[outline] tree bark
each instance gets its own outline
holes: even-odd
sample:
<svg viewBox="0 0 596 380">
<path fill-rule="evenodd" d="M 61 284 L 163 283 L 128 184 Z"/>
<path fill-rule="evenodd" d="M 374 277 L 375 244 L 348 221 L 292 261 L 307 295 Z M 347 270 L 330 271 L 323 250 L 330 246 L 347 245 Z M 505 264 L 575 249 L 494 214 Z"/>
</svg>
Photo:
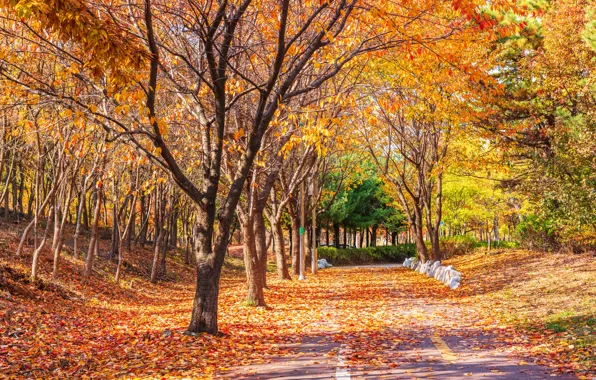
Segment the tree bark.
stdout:
<svg viewBox="0 0 596 380">
<path fill-rule="evenodd" d="M 57 279 L 59 268 L 59 262 L 61 253 L 64 243 L 64 228 L 69 211 L 70 206 L 72 197 L 72 192 L 75 185 L 73 182 L 72 185 L 67 191 L 68 191 L 65 202 L 63 206 L 62 215 L 59 225 L 58 241 L 54 250 L 53 267 L 52 278 L 53 280 Z M 58 218 L 58 214 L 56 214 L 56 221 Z"/>
<path fill-rule="evenodd" d="M 378 225 L 373 225 L 371 229 L 372 230 L 371 233 L 370 243 L 372 247 L 376 247 L 377 243 L 377 233 Z"/>
<path fill-rule="evenodd" d="M 267 264 L 267 243 L 266 228 L 264 222 L 263 215 L 263 211 L 255 211 L 254 220 L 255 245 L 259 266 L 259 273 L 261 277 L 261 283 L 263 288 L 267 288 L 266 276 Z"/>
<path fill-rule="evenodd" d="M 164 229 L 160 228 L 158 232 L 156 232 L 157 235 L 155 240 L 154 249 L 154 253 L 150 278 L 151 283 L 157 283 L 159 271 L 160 259 L 163 238 L 164 236 Z"/>
<path fill-rule="evenodd" d="M 335 248 L 339 249 L 340 247 L 340 228 L 339 224 L 334 223 L 333 226 L 334 234 L 333 232 L 334 244 Z"/>
<path fill-rule="evenodd" d="M 94 257 L 97 253 L 97 250 L 99 238 L 99 224 L 100 214 L 102 202 L 102 191 L 101 187 L 97 187 L 96 194 L 96 203 L 93 218 L 93 223 L 92 234 L 89 246 L 84 274 L 84 278 L 88 279 L 91 276 L 94 259 Z"/>
<path fill-rule="evenodd" d="M 36 281 L 38 276 L 39 260 L 39 256 L 46 243 L 50 228 L 52 224 L 54 217 L 54 205 L 52 204 L 50 208 L 50 212 L 48 217 L 46 226 L 42 240 L 38 247 L 34 251 L 32 260 L 31 279 L 32 283 Z"/>
<path fill-rule="evenodd" d="M 292 245 L 291 249 L 292 253 L 292 273 L 295 275 L 299 275 L 299 267 L 300 261 L 299 263 L 300 256 L 299 252 L 300 246 L 299 248 L 301 238 L 299 232 L 299 219 L 297 215 L 290 214 L 291 222 L 291 235 Z"/>
<path fill-rule="evenodd" d="M 280 222 L 276 223 L 272 223 L 272 230 L 274 242 L 274 249 L 276 257 L 277 273 L 279 280 L 290 280 L 291 278 L 287 266 L 285 251 L 285 245 L 283 235 L 283 231 Z"/>
<path fill-rule="evenodd" d="M 247 302 L 254 306 L 266 306 L 264 298 L 263 287 L 263 277 L 261 273 L 262 269 L 256 246 L 256 240 L 254 228 L 254 221 L 252 216 L 247 215 L 243 223 L 243 237 L 244 241 L 243 245 L 245 268 L 247 280 Z"/>
<path fill-rule="evenodd" d="M 78 204 L 76 216 L 75 221 L 75 229 L 73 247 L 73 258 L 78 260 L 78 239 L 80 234 L 81 222 L 81 218 L 84 207 L 86 203 L 87 183 L 87 178 L 85 178 L 82 183 L 78 199 Z"/>
</svg>

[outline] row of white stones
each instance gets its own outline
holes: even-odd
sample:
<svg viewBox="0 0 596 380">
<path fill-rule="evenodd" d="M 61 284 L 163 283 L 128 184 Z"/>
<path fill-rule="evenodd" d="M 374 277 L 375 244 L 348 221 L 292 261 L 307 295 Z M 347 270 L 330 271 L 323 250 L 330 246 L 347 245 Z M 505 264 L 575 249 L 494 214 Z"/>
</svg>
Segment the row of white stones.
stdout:
<svg viewBox="0 0 596 380">
<path fill-rule="evenodd" d="M 402 267 L 408 268 L 427 275 L 429 277 L 433 277 L 442 282 L 451 289 L 455 289 L 459 287 L 461 282 L 461 273 L 457 271 L 451 266 L 441 266 L 441 261 L 428 261 L 422 264 L 417 258 L 413 257 L 405 260 Z"/>
</svg>

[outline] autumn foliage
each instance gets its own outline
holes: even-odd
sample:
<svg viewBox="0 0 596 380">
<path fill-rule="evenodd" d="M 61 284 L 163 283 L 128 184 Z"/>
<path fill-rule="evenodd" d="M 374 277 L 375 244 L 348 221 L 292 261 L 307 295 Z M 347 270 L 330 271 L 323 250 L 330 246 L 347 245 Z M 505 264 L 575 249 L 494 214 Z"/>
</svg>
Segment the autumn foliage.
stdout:
<svg viewBox="0 0 596 380">
<path fill-rule="evenodd" d="M 556 363 L 559 373 L 592 371 L 593 307 L 569 307 L 570 319 L 556 318 L 530 302 L 531 312 L 523 316 L 507 292 L 519 293 L 528 263 L 551 260 L 545 252 L 578 255 L 555 259 L 574 273 L 569 282 L 588 281 L 573 260 L 592 266 L 589 255 L 596 247 L 596 125 L 594 119 L 595 7 L 588 1 L 362 0 L 104 1 L 66 0 L 0 0 L 0 161 L 1 273 L 3 339 L 0 351 L 1 368 L 12 376 L 84 376 L 105 370 L 105 376 L 195 376 L 238 371 L 296 352 L 291 345 L 313 337 L 308 328 L 328 317 L 342 326 L 318 342 L 344 345 L 354 364 L 398 367 L 402 351 L 422 343 L 413 331 L 424 327 L 411 314 L 395 312 L 395 308 L 419 310 L 421 318 L 438 322 L 420 303 L 432 304 L 441 316 L 450 301 L 472 314 L 458 321 L 476 332 L 475 317 L 506 344 L 534 339 L 539 344 L 521 345 L 543 365 Z M 334 264 L 373 263 L 415 254 L 422 261 L 454 260 L 470 281 L 456 294 L 401 270 L 318 272 L 319 245 L 334 246 L 320 250 Z M 496 314 L 479 295 L 487 294 L 507 315 Z M 487 270 L 512 270 L 495 280 Z M 384 355 L 375 358 L 367 347 L 381 347 Z M 536 338 L 518 338 L 528 327 Z M 502 256 L 480 256 L 496 249 Z M 529 251 L 502 251 L 517 246 Z"/>
</svg>

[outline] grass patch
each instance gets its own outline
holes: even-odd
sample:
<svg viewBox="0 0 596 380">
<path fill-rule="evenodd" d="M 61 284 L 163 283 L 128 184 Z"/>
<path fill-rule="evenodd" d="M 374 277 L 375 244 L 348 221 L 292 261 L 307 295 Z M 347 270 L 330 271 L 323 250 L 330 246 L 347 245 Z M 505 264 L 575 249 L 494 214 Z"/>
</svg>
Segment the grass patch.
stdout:
<svg viewBox="0 0 596 380">
<path fill-rule="evenodd" d="M 559 332 L 563 332 L 567 331 L 567 328 L 560 323 L 562 322 L 548 322 L 547 324 L 546 322 L 546 327 L 551 330 L 558 333 Z"/>
</svg>

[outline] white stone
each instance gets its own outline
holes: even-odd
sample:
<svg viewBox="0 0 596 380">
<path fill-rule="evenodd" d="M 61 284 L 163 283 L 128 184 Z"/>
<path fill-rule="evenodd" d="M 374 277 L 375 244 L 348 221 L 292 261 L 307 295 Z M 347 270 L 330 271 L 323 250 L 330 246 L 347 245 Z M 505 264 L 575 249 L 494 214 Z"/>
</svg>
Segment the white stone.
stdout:
<svg viewBox="0 0 596 380">
<path fill-rule="evenodd" d="M 430 277 L 434 277 L 436 272 L 440 267 L 441 263 L 440 261 L 435 261 L 437 262 L 433 262 L 427 274 Z"/>
<path fill-rule="evenodd" d="M 450 287 L 450 289 L 456 289 L 460 286 L 462 277 L 461 272 L 455 270 L 453 266 L 442 266 L 440 261 L 428 261 L 424 263 L 421 262 L 415 257 L 404 259 L 403 266 L 424 274 L 430 277 L 432 277 Z"/>
<path fill-rule="evenodd" d="M 451 290 L 457 289 L 460 285 L 460 283 L 459 278 L 455 277 L 453 278 L 452 278 L 449 284 L 450 289 L 453 289 Z"/>
<path fill-rule="evenodd" d="M 425 272 L 428 277 L 432 277 L 434 276 L 434 272 L 436 269 L 436 268 L 433 262 L 431 265 L 430 263 L 426 271 L 427 272 Z"/>
<path fill-rule="evenodd" d="M 440 273 L 437 279 L 438 280 L 442 282 L 444 282 L 446 277 L 447 277 L 447 271 L 448 273 L 447 267 L 441 267 L 440 269 Z"/>
</svg>

